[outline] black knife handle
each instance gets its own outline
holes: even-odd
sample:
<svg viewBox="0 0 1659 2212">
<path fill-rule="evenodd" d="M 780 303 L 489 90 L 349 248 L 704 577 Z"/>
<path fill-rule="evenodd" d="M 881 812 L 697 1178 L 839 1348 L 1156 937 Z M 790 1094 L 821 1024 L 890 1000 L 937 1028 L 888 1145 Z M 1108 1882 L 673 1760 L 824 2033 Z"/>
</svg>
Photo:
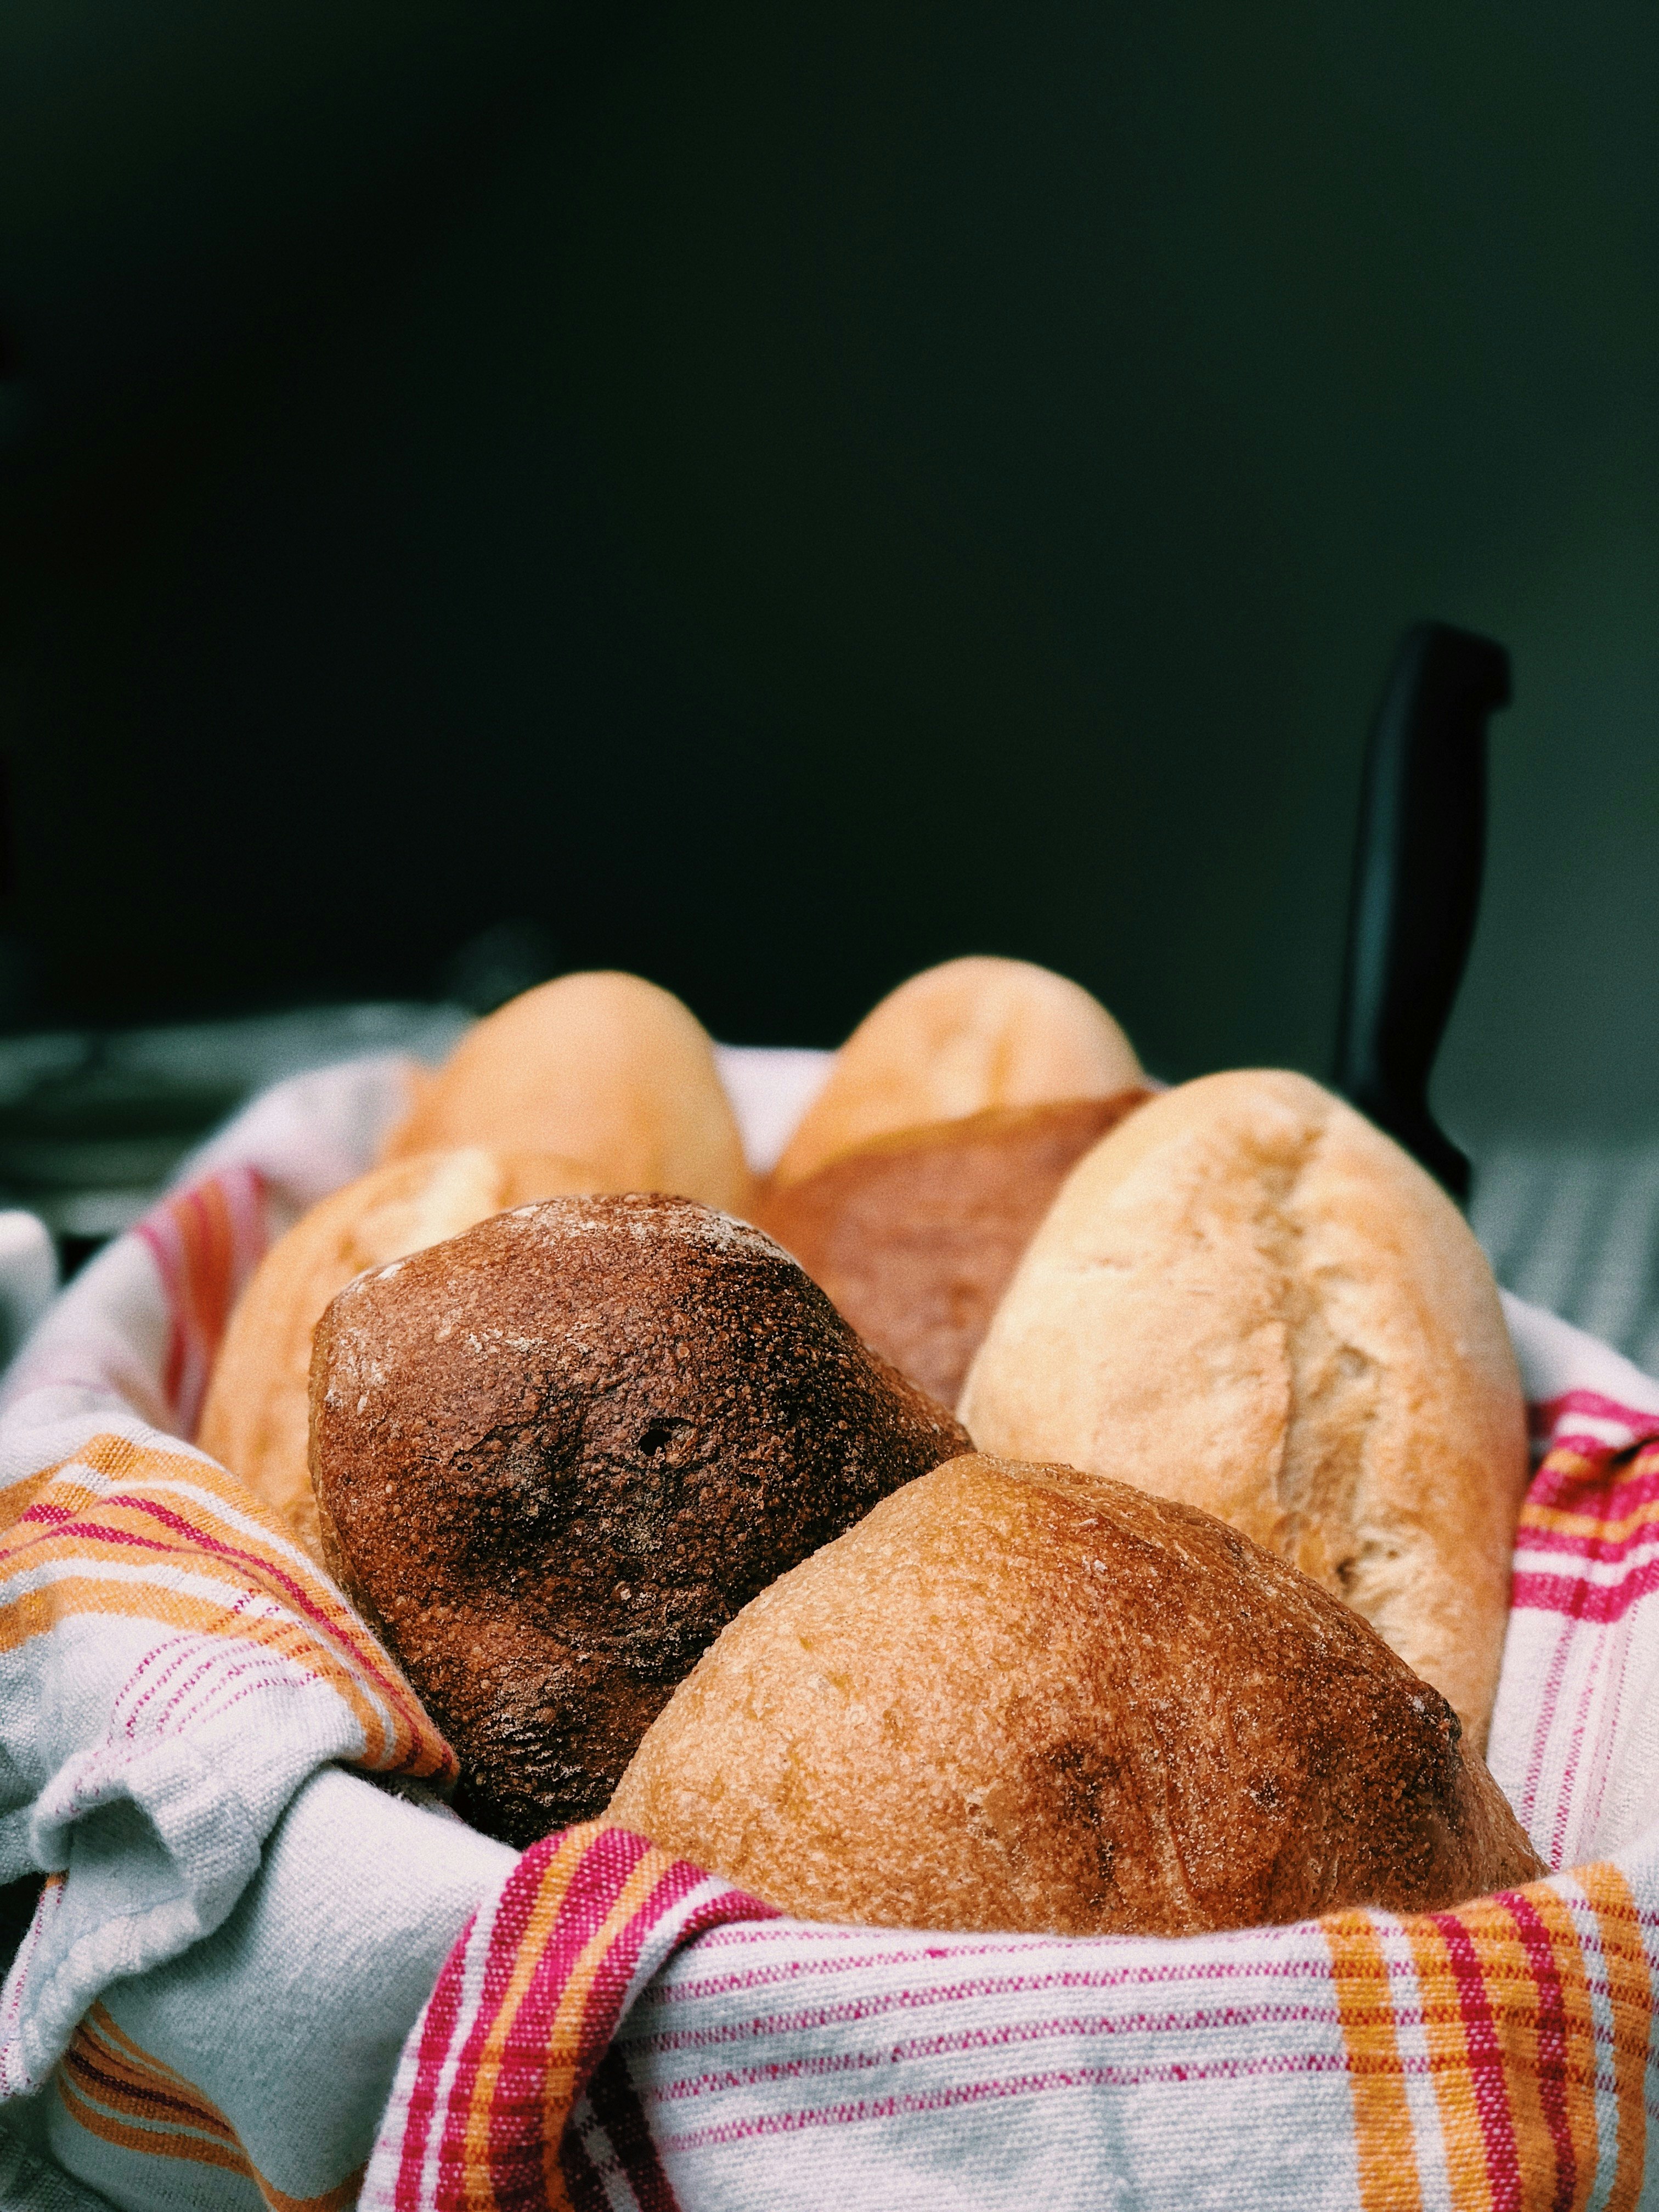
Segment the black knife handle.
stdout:
<svg viewBox="0 0 1659 2212">
<path fill-rule="evenodd" d="M 1485 848 L 1487 718 L 1511 698 L 1510 661 L 1500 644 L 1447 625 L 1430 623 L 1413 627 L 1397 650 L 1371 735 L 1365 764 L 1352 897 L 1336 1069 L 1336 1087 L 1417 1158 L 1462 1204 L 1470 1194 L 1471 1164 L 1436 1124 L 1428 1104 L 1428 1079 L 1464 970 L 1479 905 Z"/>
</svg>

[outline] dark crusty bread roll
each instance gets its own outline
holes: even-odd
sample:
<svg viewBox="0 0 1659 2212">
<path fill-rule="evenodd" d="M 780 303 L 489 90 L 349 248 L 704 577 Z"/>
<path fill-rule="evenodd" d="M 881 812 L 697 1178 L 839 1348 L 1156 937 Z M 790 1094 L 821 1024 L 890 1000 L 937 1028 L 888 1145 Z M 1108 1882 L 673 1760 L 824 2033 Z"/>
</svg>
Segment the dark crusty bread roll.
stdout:
<svg viewBox="0 0 1659 2212">
<path fill-rule="evenodd" d="M 1522 1388 L 1491 1271 L 1468 1227 L 1437 1184 L 1394 1143 L 1340 1100 L 1295 1073 L 1243 1072 L 1205 1078 L 1155 1099 L 1111 1133 L 1077 1166 L 1031 1242 L 979 1352 L 961 1398 L 961 1415 L 981 1449 L 1024 1459 L 1063 1459 L 1215 1512 L 1291 1561 L 1358 1610 L 1412 1668 L 1448 1696 L 1476 1747 L 1484 1747 L 1506 1625 L 1512 1541 L 1528 1468 Z"/>
<path fill-rule="evenodd" d="M 1152 1093 L 1139 1087 L 1114 1096 L 998 1109 L 899 1132 L 860 1145 L 791 1184 L 763 1187 L 757 1208 L 757 1221 L 798 1258 L 861 1336 L 941 1403 L 954 1405 L 969 1365 L 1019 1258 L 1070 1170 L 1091 1146 Z"/>
<path fill-rule="evenodd" d="M 502 1155 L 477 1146 L 411 1156 L 383 1164 L 313 1206 L 266 1255 L 236 1303 L 214 1364 L 195 1439 L 204 1450 L 239 1475 L 281 1514 L 295 1539 L 320 1561 L 321 1540 L 307 1457 L 310 1362 L 314 1327 L 334 1295 L 359 1272 L 449 1237 L 494 1213 L 532 1200 L 593 1188 L 591 1171 L 570 1161 L 540 1154 Z"/>
<path fill-rule="evenodd" d="M 742 1212 L 747 1210 L 751 1184 L 739 1133 L 706 1032 L 678 998 L 635 975 L 596 971 L 566 975 L 523 994 L 476 1025 L 462 1040 L 435 1078 L 419 1087 L 410 1111 L 386 1143 L 386 1158 L 465 1145 L 556 1154 L 582 1164 L 592 1190 L 663 1190 Z"/>
<path fill-rule="evenodd" d="M 881 1001 L 840 1048 L 823 1088 L 805 1113 L 772 1175 L 777 1188 L 793 1182 L 854 1146 L 888 1133 L 996 1108 L 1116 1095 L 1145 1080 L 1134 1051 L 1111 1015 L 1080 986 L 1031 963 L 974 956 L 952 961 L 910 978 Z"/>
<path fill-rule="evenodd" d="M 1432 1911 L 1545 1872 L 1481 1760 L 1461 1747 L 1455 1715 L 1355 1615 L 1304 1576 L 1212 1517 L 1098 1476 L 969 1455 L 921 1477 L 756 1598 L 722 1634 L 647 1732 L 605 1815 L 801 1917 L 916 1928 L 1170 1935 L 1283 1921 L 1352 1905 Z"/>
<path fill-rule="evenodd" d="M 885 1494 L 967 1446 L 953 1420 L 861 1344 L 794 1261 L 755 1229 L 686 1200 L 635 1195 L 556 1200 L 497 1216 L 447 1243 L 361 1277 L 334 1299 L 317 1332 L 312 1385 L 311 1462 L 329 1562 L 398 1657 L 463 1762 L 460 1807 L 480 1826 L 518 1844 L 602 1808 L 645 1729 L 719 1630 L 773 1577 L 837 1534 Z"/>
</svg>

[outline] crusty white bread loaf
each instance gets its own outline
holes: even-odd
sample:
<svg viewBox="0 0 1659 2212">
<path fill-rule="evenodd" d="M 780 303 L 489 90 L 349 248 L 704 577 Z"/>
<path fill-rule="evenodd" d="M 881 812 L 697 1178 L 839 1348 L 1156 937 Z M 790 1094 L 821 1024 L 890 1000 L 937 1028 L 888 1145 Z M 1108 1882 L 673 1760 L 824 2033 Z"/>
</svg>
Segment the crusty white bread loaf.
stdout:
<svg viewBox="0 0 1659 2212">
<path fill-rule="evenodd" d="M 1018 1268 L 967 1377 L 959 1414 L 981 1449 L 1027 1459 L 1063 1459 L 1215 1512 L 1346 1600 L 1460 1713 L 1472 1744 L 1484 1747 L 1505 1630 L 1512 1541 L 1528 1467 L 1523 1401 L 1489 1266 L 1452 1202 L 1417 1164 L 1358 1114 L 1305 1077 L 1245 1071 L 1202 1079 L 1151 1101 L 1075 1167 Z"/>
<path fill-rule="evenodd" d="M 1352 1905 L 1431 1911 L 1544 1873 L 1483 1762 L 1460 1744 L 1455 1716 L 1349 1608 L 1216 1519 L 1098 1476 L 964 1455 L 913 1480 L 746 1605 L 677 1690 L 641 1742 L 605 1816 L 805 1917 L 920 1928 L 1171 1935 L 1286 1920 Z"/>
<path fill-rule="evenodd" d="M 807 1109 L 773 1173 L 777 1188 L 797 1181 L 854 1146 L 890 1133 L 992 1109 L 1111 1097 L 1141 1085 L 1144 1075 L 1128 1039 L 1104 1008 L 1079 986 L 1041 967 L 1017 960 L 978 956 L 955 960 L 914 976 L 880 1001 L 841 1048 L 823 1089 Z"/>
<path fill-rule="evenodd" d="M 196 1437 L 202 1448 L 246 1481 L 283 1516 L 294 1535 L 319 1562 L 323 1557 L 317 1508 L 307 1465 L 308 1389 L 313 1328 L 335 1295 L 364 1268 L 389 1262 L 447 1238 L 503 1210 L 538 1199 L 592 1190 L 592 1173 L 581 1164 L 540 1154 L 497 1155 L 480 1146 L 416 1155 L 382 1164 L 315 1205 L 267 1254 L 238 1300 L 216 1358 Z"/>
<path fill-rule="evenodd" d="M 739 1133 L 706 1032 L 678 998 L 635 975 L 598 972 L 567 975 L 515 998 L 471 1030 L 390 1138 L 385 1158 L 463 1146 L 484 1146 L 505 1152 L 541 1152 L 581 1162 L 592 1172 L 591 1189 L 653 1191 L 687 1197 L 740 1214 L 748 1210 L 751 1183 Z"/>
</svg>

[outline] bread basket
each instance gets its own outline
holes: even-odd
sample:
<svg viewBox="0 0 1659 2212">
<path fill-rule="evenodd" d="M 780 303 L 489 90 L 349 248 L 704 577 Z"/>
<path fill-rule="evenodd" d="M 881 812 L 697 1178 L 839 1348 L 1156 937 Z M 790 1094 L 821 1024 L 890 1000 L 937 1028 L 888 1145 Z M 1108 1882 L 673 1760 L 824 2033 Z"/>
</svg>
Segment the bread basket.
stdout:
<svg viewBox="0 0 1659 2212">
<path fill-rule="evenodd" d="M 1647 2169 L 1659 1928 L 1659 1383 L 1566 1323 L 1507 1299 L 1539 1452 L 1522 1527 L 1490 1762 L 1553 1875 L 1526 1890 L 1410 1919 L 1374 1911 L 1185 1940 L 917 1935 L 793 1922 L 621 1831 L 568 1830 L 520 1856 L 462 1826 L 441 1803 L 453 1759 L 370 1635 L 249 1492 L 189 1445 L 213 1351 L 235 1296 L 273 1232 L 368 1163 L 403 1093 L 398 1063 L 371 1057 L 268 1091 L 191 1162 L 173 1193 L 65 1292 L 9 1376 L 0 1429 L 0 1680 L 8 1759 L 1 1880 L 46 1879 L 0 2002 L 0 2205 L 778 2207 L 934 2205 L 1632 2206 L 1659 2192 Z M 1432 768 L 1416 739 L 1373 770 L 1351 951 L 1343 1065 L 1350 1089 L 1451 1182 L 1459 1162 L 1428 1120 L 1423 1084 L 1466 947 L 1474 890 L 1406 835 Z M 1441 633 L 1421 634 L 1383 731 L 1463 730 L 1464 857 L 1480 809 L 1468 751 L 1501 690 L 1495 663 Z M 752 1150 L 776 1152 L 813 1076 L 803 1056 L 750 1051 L 722 1062 Z M 1425 932 L 1414 868 L 1450 910 Z"/>
</svg>

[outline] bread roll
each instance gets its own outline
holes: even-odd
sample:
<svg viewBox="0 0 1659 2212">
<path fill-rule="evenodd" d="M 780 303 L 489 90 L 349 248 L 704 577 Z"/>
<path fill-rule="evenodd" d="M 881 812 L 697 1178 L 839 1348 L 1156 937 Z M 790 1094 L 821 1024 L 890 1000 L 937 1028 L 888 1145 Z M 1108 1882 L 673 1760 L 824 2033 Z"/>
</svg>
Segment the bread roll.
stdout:
<svg viewBox="0 0 1659 2212">
<path fill-rule="evenodd" d="M 590 1189 L 669 1192 L 740 1212 L 747 1212 L 751 1188 L 738 1131 L 706 1032 L 678 999 L 638 977 L 612 972 L 568 975 L 526 992 L 479 1023 L 459 1044 L 438 1077 L 387 1141 L 388 1159 L 435 1148 L 481 1144 L 504 1151 L 547 1152 L 582 1162 L 590 1171 Z"/>
<path fill-rule="evenodd" d="M 841 1048 L 823 1089 L 805 1115 L 773 1174 L 777 1188 L 795 1182 L 856 1145 L 902 1130 L 991 1109 L 1115 1095 L 1143 1083 L 1142 1071 L 1129 1041 L 1103 1007 L 1077 984 L 1027 962 L 982 957 L 957 959 L 915 976 L 881 1001 Z"/>
<path fill-rule="evenodd" d="M 320 1561 L 320 1534 L 307 1462 L 308 1382 L 313 1328 L 332 1297 L 356 1273 L 447 1238 L 493 1213 L 535 1198 L 592 1188 L 588 1171 L 574 1163 L 541 1155 L 499 1156 L 477 1147 L 403 1158 L 370 1171 L 316 1205 L 267 1254 L 237 1302 L 216 1358 L 198 1429 L 197 1443 L 240 1476 L 281 1514 L 296 1539 Z"/>
<path fill-rule="evenodd" d="M 1110 1097 L 1000 1109 L 895 1133 L 858 1146 L 791 1185 L 763 1190 L 757 1217 L 760 1224 L 795 1255 L 862 1337 L 942 1404 L 953 1405 L 994 1309 L 1027 1243 L 1073 1165 L 1092 1145 L 1152 1093 L 1136 1089 Z"/>
<path fill-rule="evenodd" d="M 1482 1762 L 1461 1749 L 1456 1717 L 1356 1616 L 1300 1574 L 1212 1517 L 1069 1468 L 1018 1466 L 976 1455 L 956 1460 L 911 1484 L 755 1599 L 721 1636 L 646 1735 L 605 1815 L 803 1917 L 928 1929 L 1176 1935 L 1295 1919 L 1344 1905 L 1432 1911 L 1545 1872 Z"/>
<path fill-rule="evenodd" d="M 1505 1627 L 1513 1536 L 1528 1465 L 1519 1377 L 1488 1264 L 1454 1205 L 1417 1164 L 1348 1106 L 1300 1075 L 1247 1071 L 1210 1077 L 1164 1094 L 1113 1132 L 1075 1169 L 1028 1249 L 969 1374 L 961 1414 L 982 1449 L 1024 1457 L 1061 1458 L 1218 1514 L 1354 1607 L 1413 1669 L 1450 1698 L 1475 1747 L 1484 1747 Z"/>
<path fill-rule="evenodd" d="M 330 1563 L 393 1651 L 463 1763 L 458 1805 L 480 1826 L 516 1844 L 602 1809 L 644 1730 L 720 1627 L 765 1583 L 854 1522 L 882 1496 L 967 1445 L 956 1424 L 861 1344 L 794 1261 L 757 1231 L 684 1200 L 635 1196 L 561 1200 L 501 1215 L 445 1243 L 360 1277 L 337 1297 L 316 1333 L 311 1457 Z"/>
</svg>

